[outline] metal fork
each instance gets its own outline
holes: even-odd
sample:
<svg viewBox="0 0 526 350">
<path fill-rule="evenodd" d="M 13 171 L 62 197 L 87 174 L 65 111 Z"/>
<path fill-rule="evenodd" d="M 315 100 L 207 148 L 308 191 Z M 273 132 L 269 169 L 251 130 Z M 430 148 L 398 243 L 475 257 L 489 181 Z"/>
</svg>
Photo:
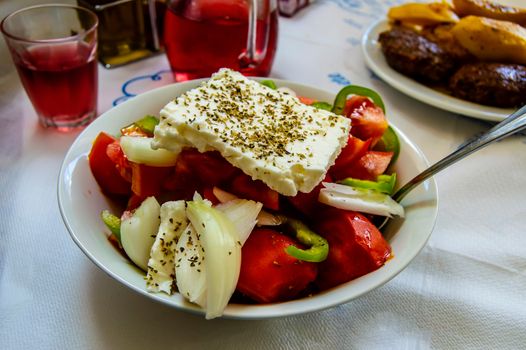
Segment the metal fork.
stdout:
<svg viewBox="0 0 526 350">
<path fill-rule="evenodd" d="M 456 150 L 417 175 L 394 193 L 393 198 L 396 202 L 400 202 L 408 193 L 428 178 L 438 173 L 451 165 L 473 153 L 494 142 L 516 133 L 526 128 L 526 105 L 525 105 L 510 115 L 485 133 L 469 141 L 461 146 Z M 390 218 L 386 218 L 379 227 L 382 228 Z"/>
</svg>

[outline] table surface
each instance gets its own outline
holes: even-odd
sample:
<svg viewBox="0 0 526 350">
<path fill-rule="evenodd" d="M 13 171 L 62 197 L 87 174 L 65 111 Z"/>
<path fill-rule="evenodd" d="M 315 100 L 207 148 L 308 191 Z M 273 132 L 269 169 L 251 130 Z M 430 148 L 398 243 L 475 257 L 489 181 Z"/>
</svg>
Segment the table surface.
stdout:
<svg viewBox="0 0 526 350">
<path fill-rule="evenodd" d="M 0 77 L 0 234 L 0 349 L 95 349 L 194 348 L 377 349 L 426 349 L 430 348 L 505 349 L 526 348 L 526 204 L 523 197 L 526 192 L 526 136 L 518 135 L 489 146 L 436 176 L 439 192 L 439 213 L 435 229 L 427 245 L 408 267 L 389 283 L 356 300 L 329 310 L 293 317 L 248 322 L 220 319 L 210 321 L 161 305 L 132 292 L 97 268 L 75 245 L 64 226 L 58 209 L 56 191 L 58 172 L 65 153 L 78 133 L 63 134 L 41 128 L 15 72 Z M 331 0 L 315 2 L 292 18 L 281 18 L 278 52 L 271 76 L 313 85 L 335 92 L 348 82 L 371 87 L 384 96 L 389 119 L 415 142 L 431 162 L 440 159 L 466 140 L 488 129 L 491 123 L 457 115 L 425 105 L 395 90 L 377 78 L 366 68 L 360 49 L 360 36 L 372 22 L 384 16 L 388 7 L 400 1 Z M 99 114 L 138 93 L 172 82 L 166 57 L 159 55 L 112 71 L 100 67 Z"/>
</svg>

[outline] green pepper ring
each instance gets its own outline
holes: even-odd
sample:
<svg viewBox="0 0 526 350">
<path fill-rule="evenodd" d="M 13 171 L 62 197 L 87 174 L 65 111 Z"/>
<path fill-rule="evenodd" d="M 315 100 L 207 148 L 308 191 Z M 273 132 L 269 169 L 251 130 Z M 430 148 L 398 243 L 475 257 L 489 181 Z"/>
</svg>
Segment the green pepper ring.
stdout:
<svg viewBox="0 0 526 350">
<path fill-rule="evenodd" d="M 365 87 L 354 85 L 348 85 L 339 91 L 335 98 L 332 112 L 336 114 L 342 115 L 348 96 L 352 94 L 367 97 L 371 99 L 375 105 L 379 106 L 385 114 L 386 113 L 385 106 L 381 97 L 376 91 Z M 388 126 L 377 145 L 376 150 L 393 152 L 393 156 L 391 160 L 390 164 L 394 164 L 398 157 L 400 152 L 400 143 L 395 131 L 391 126 Z"/>
</svg>

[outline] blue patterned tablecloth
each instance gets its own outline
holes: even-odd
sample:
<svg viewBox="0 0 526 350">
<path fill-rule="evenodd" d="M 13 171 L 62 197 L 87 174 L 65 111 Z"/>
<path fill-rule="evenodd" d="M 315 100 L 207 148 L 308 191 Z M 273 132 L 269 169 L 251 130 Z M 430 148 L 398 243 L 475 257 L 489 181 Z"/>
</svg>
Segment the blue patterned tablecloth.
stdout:
<svg viewBox="0 0 526 350">
<path fill-rule="evenodd" d="M 61 134 L 42 129 L 15 73 L 11 72 L 0 77 L 0 231 L 0 349 L 7 349 L 418 349 L 526 349 L 526 175 L 526 138 L 522 135 L 511 137 L 477 153 L 437 176 L 439 191 L 439 216 L 433 235 L 419 256 L 397 277 L 382 287 L 350 303 L 325 311 L 282 319 L 246 322 L 220 319 L 211 322 L 155 303 L 132 292 L 106 275 L 87 259 L 71 240 L 62 222 L 56 201 L 56 183 L 60 164 L 76 134 Z M 457 115 L 425 105 L 399 92 L 380 80 L 366 68 L 360 49 L 360 39 L 365 29 L 376 20 L 383 17 L 389 7 L 402 1 L 328 0 L 315 2 L 291 18 L 280 18 L 279 48 L 271 76 L 317 86 L 335 92 L 349 82 L 372 87 L 385 98 L 389 119 L 418 145 L 431 162 L 438 160 L 466 140 L 487 129 L 490 123 Z M 144 91 L 172 82 L 166 57 L 160 55 L 114 70 L 100 69 L 100 113 Z"/>
</svg>

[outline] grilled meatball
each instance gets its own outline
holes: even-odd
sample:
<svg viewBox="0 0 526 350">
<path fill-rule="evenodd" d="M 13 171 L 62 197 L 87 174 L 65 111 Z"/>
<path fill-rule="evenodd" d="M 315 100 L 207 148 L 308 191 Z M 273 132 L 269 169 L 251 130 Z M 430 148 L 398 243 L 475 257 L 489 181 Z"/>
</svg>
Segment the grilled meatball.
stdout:
<svg viewBox="0 0 526 350">
<path fill-rule="evenodd" d="M 438 44 L 410 29 L 398 26 L 394 26 L 393 28 L 380 34 L 379 39 L 383 53 L 388 64 L 394 69 L 403 74 L 411 77 L 422 82 L 435 83 L 447 81 L 448 77 L 453 73 L 457 65 L 454 59 Z"/>
<path fill-rule="evenodd" d="M 486 105 L 506 108 L 513 107 L 518 107 L 526 104 L 526 67 L 521 65 L 511 64 L 487 63 L 473 63 L 462 66 L 451 78 L 449 83 L 449 87 L 453 95 L 459 98 Z"/>
<path fill-rule="evenodd" d="M 470 61 L 475 61 L 475 57 L 456 40 L 451 31 L 455 24 L 442 24 L 436 26 L 423 28 L 421 34 L 429 40 L 437 44 L 445 51 L 458 67 L 462 64 L 472 62 Z"/>
</svg>

